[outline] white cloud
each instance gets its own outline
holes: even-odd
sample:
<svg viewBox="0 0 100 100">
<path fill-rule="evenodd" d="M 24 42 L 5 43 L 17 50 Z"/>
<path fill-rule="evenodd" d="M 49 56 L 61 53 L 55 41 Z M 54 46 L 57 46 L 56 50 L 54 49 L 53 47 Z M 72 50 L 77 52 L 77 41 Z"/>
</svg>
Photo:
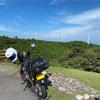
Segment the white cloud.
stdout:
<svg viewBox="0 0 100 100">
<path fill-rule="evenodd" d="M 68 15 L 68 12 L 64 9 L 60 10 L 62 11 L 56 12 L 58 14 L 55 16 L 50 17 L 48 21 L 50 22 L 48 23 L 51 23 L 53 25 L 60 25 L 62 23 L 66 25 L 69 24 L 84 25 L 92 23 L 93 24 L 97 24 L 100 20 L 100 7 L 97 8 L 92 10 L 82 12 L 78 14 L 70 15 Z"/>
<path fill-rule="evenodd" d="M 22 26 L 21 25 L 21 23 L 23 20 L 21 16 L 15 16 L 14 22 L 13 20 L 11 23 L 18 27 Z"/>
<path fill-rule="evenodd" d="M 63 17 L 63 22 L 69 24 L 88 24 L 90 21 L 93 22 L 98 19 L 99 19 L 100 22 L 100 8 L 97 8 L 92 10 L 84 12 L 83 12 L 79 14 L 65 17 L 64 19 Z"/>
<path fill-rule="evenodd" d="M 52 27 L 56 28 L 53 30 L 51 31 L 53 32 L 49 33 L 49 36 L 53 37 L 55 41 L 56 38 L 60 38 L 58 37 L 62 35 L 59 34 L 64 33 L 66 36 L 66 42 L 68 39 L 72 40 L 76 40 L 74 39 L 78 40 L 78 39 L 82 40 L 86 40 L 87 37 L 90 32 L 93 39 L 94 38 L 98 38 L 96 39 L 97 41 L 99 36 L 100 38 L 100 27 L 99 29 L 100 23 L 99 23 L 100 21 L 100 7 L 90 10 L 82 12 L 78 14 L 70 15 L 64 13 L 64 17 L 63 15 L 63 11 L 62 9 L 61 13 L 56 13 L 59 14 L 53 17 L 50 17 L 49 22 L 50 24 L 51 22 Z M 64 25 L 64 27 L 62 26 L 60 25 Z M 57 28 L 59 27 L 59 29 L 56 29 Z"/>
<path fill-rule="evenodd" d="M 21 25 L 17 22 L 12 22 L 13 25 L 14 23 L 14 25 L 19 27 Z"/>
<path fill-rule="evenodd" d="M 79 27 L 75 27 L 65 28 L 58 30 L 52 31 L 52 33 L 58 33 L 71 34 L 69 35 L 73 34 L 72 35 L 75 33 L 83 32 L 91 28 L 91 26 L 86 27 L 88 26 L 84 27 L 86 26 L 81 26 Z"/>
<path fill-rule="evenodd" d="M 0 25 L 0 32 L 7 33 L 12 32 L 10 33 L 14 33 L 14 34 L 20 31 L 20 30 L 16 28 L 8 27 L 4 25 Z"/>
<path fill-rule="evenodd" d="M 62 2 L 67 1 L 65 0 L 51 0 L 50 5 L 53 5 L 58 3 L 59 1 L 59 3 Z"/>
<path fill-rule="evenodd" d="M 67 8 L 67 6 L 63 7 L 63 9 L 57 11 L 57 15 L 64 16 L 64 15 L 68 15 Z"/>
<path fill-rule="evenodd" d="M 4 5 L 4 3 L 2 2 L 0 2 L 0 5 Z"/>
<path fill-rule="evenodd" d="M 52 0 L 50 4 L 51 5 L 55 4 L 57 1 L 58 0 Z"/>
<path fill-rule="evenodd" d="M 24 32 L 21 34 L 27 35 L 31 34 L 31 32 Z"/>
<path fill-rule="evenodd" d="M 22 17 L 18 15 L 19 16 L 15 16 L 20 20 L 23 21 Z"/>
<path fill-rule="evenodd" d="M 54 29 L 56 30 L 53 30 L 47 34 L 45 34 L 37 32 L 23 32 L 23 36 L 27 38 L 34 38 L 35 40 L 37 34 L 37 38 L 38 36 L 40 40 L 55 41 L 61 41 L 62 37 L 61 36 L 62 32 L 64 35 L 64 41 L 68 41 L 79 40 L 87 42 L 85 41 L 87 41 L 87 37 L 90 32 L 89 30 L 91 29 L 91 25 L 87 25 L 89 26 L 81 26 L 79 27 L 75 26 L 77 27 L 73 27 L 67 28 L 69 27 L 63 28 L 62 28 L 58 30 Z M 95 35 L 91 33 L 91 37 L 92 37 Z M 97 35 L 97 37 L 100 36 L 100 35 Z M 97 31 L 95 31 L 96 32 L 97 34 Z M 92 39 L 94 40 L 93 37 Z M 99 32 L 100 32 L 99 30 L 98 33 Z"/>
<path fill-rule="evenodd" d="M 0 3 L 1 6 L 5 6 L 6 9 L 8 9 L 8 7 L 5 2 L 4 0 L 1 0 Z"/>
<path fill-rule="evenodd" d="M 58 25 L 59 24 L 61 20 L 60 20 L 56 17 L 50 17 L 48 20 L 48 22 L 54 26 Z"/>
<path fill-rule="evenodd" d="M 64 29 L 54 30 L 50 32 L 48 34 L 38 33 L 38 32 L 23 32 L 23 34 L 29 35 L 30 36 L 30 35 L 32 36 L 35 37 L 35 35 L 36 35 L 41 38 L 39 38 L 44 40 L 51 40 L 54 39 L 55 40 L 55 39 L 58 39 L 61 38 L 61 34 L 63 33 L 65 36 L 72 37 L 72 36 L 76 36 L 77 34 L 84 33 L 86 30 L 88 30 L 91 26 L 88 26 L 88 27 L 86 26 L 86 27 L 63 28 Z M 37 33 L 37 34 L 36 34 Z"/>
<path fill-rule="evenodd" d="M 3 25 L 0 26 L 0 31 L 10 32 L 14 31 L 12 29 Z"/>
<path fill-rule="evenodd" d="M 88 30 L 92 27 L 90 26 L 79 26 L 81 27 L 76 27 L 64 28 L 57 30 L 55 30 L 50 33 L 49 32 L 49 37 L 53 38 L 52 37 L 55 39 L 57 38 L 61 38 L 61 34 L 63 33 L 64 34 L 66 39 L 70 39 L 68 38 L 72 39 L 78 37 L 76 38 L 80 37 L 78 36 L 83 37 L 87 34 L 88 34 Z"/>
<path fill-rule="evenodd" d="M 68 41 L 79 40 L 87 42 L 85 41 L 87 41 L 87 37 L 90 32 L 91 34 L 91 38 L 96 42 L 94 39 L 95 38 L 97 38 L 97 41 L 99 36 L 100 38 L 100 27 L 99 29 L 100 23 L 99 25 L 100 19 L 100 8 L 96 8 L 96 9 L 88 11 L 82 12 L 79 14 L 74 15 L 65 17 L 66 16 L 61 15 L 62 17 L 61 16 L 59 20 L 59 17 L 53 16 L 55 17 L 50 17 L 49 22 L 54 25 L 57 25 L 58 27 L 55 26 L 54 28 L 56 29 L 52 30 L 50 31 L 52 32 L 46 32 L 49 34 L 45 34 L 37 32 L 23 32 L 23 36 L 27 38 L 35 38 L 36 34 L 39 38 L 39 39 L 43 40 L 52 41 L 61 41 L 61 35 L 63 32 L 64 36 L 64 41 Z M 64 27 L 60 27 L 60 23 L 64 23 Z M 58 15 L 60 15 L 59 13 Z"/>
</svg>

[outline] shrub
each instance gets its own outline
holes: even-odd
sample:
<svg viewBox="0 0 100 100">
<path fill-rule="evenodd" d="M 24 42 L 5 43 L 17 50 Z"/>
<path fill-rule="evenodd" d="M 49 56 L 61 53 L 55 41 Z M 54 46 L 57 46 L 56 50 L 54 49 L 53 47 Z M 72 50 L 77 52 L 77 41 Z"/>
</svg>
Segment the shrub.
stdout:
<svg viewBox="0 0 100 100">
<path fill-rule="evenodd" d="M 94 72 L 100 73 L 100 66 L 98 66 L 94 68 Z"/>
<path fill-rule="evenodd" d="M 86 68 L 85 66 L 85 71 L 93 71 L 94 67 L 95 66 L 87 66 Z"/>
</svg>

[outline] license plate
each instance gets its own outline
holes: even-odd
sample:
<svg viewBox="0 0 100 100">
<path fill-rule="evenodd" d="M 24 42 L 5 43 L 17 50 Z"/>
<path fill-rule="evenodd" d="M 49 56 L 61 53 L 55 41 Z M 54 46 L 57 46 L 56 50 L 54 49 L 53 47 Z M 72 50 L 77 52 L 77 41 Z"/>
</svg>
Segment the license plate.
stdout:
<svg viewBox="0 0 100 100">
<path fill-rule="evenodd" d="M 45 76 L 44 74 L 40 74 L 36 76 L 37 80 L 40 80 L 46 77 Z"/>
</svg>

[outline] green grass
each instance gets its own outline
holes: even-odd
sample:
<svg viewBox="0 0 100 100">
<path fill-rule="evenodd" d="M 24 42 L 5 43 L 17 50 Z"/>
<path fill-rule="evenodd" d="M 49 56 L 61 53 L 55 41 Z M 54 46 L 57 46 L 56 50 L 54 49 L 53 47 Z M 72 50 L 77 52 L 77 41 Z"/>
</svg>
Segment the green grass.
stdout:
<svg viewBox="0 0 100 100">
<path fill-rule="evenodd" d="M 88 85 L 93 88 L 97 90 L 100 90 L 100 74 L 99 73 L 89 72 L 84 71 L 75 69 L 70 69 L 59 67 L 51 67 L 51 65 L 47 71 L 49 71 L 53 73 L 63 73 L 63 74 L 71 77 L 79 80 L 85 84 Z"/>
<path fill-rule="evenodd" d="M 79 80 L 85 84 L 88 85 L 97 90 L 100 90 L 100 74 L 92 72 L 87 72 L 80 70 L 74 69 L 70 69 L 59 67 L 51 67 L 50 65 L 49 69 L 46 70 L 53 73 L 62 73 L 63 74 Z M 50 87 L 49 87 L 48 91 L 48 95 L 52 96 L 50 98 L 50 100 L 77 100 L 75 98 L 75 94 L 67 95 L 63 94 L 59 92 L 58 92 Z M 9 66 L 13 66 L 19 69 L 20 69 L 20 66 L 15 64 L 13 64 L 9 62 L 5 63 L 7 64 L 0 62 L 0 66 L 7 65 Z"/>
<path fill-rule="evenodd" d="M 48 91 L 48 95 L 50 96 L 50 100 L 76 100 L 75 97 L 75 95 L 70 94 L 72 95 L 66 95 L 58 92 L 51 88 L 49 88 Z"/>
<path fill-rule="evenodd" d="M 0 66 L 6 66 L 4 65 L 8 66 L 6 65 L 11 66 L 12 66 L 18 69 L 19 71 L 20 69 L 20 65 L 11 63 L 12 62 L 5 62 L 7 63 L 1 62 L 0 61 Z"/>
</svg>

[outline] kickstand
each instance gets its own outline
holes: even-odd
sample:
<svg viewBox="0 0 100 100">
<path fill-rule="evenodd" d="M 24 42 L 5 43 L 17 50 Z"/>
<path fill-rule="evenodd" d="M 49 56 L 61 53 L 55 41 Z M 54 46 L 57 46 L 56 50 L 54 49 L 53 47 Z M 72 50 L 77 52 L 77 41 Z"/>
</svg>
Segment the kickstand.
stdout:
<svg viewBox="0 0 100 100">
<path fill-rule="evenodd" d="M 27 87 L 31 88 L 32 85 L 31 84 L 27 82 L 27 85 L 25 87 L 23 91 L 25 91 Z"/>
<path fill-rule="evenodd" d="M 23 91 L 25 91 L 28 86 L 29 85 L 26 85 Z"/>
<path fill-rule="evenodd" d="M 23 82 L 21 83 L 24 84 L 27 82 L 25 81 Z"/>
</svg>

